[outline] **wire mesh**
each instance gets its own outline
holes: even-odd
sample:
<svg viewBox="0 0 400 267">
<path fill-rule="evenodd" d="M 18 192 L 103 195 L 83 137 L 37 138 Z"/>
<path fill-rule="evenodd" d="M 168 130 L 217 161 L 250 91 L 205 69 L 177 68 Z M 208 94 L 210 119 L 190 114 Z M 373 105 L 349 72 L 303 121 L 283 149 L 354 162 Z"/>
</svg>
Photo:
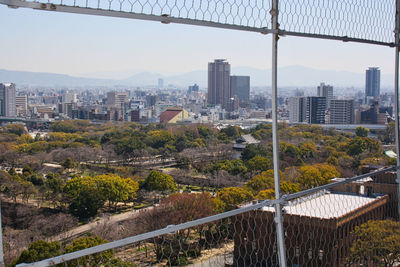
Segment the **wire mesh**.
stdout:
<svg viewBox="0 0 400 267">
<path fill-rule="evenodd" d="M 167 23 L 171 22 L 200 25 L 268 33 L 271 28 L 271 12 L 272 0 L 265 1 L 261 0 L 40 0 L 36 1 L 0 0 L 1 3 L 16 7 L 20 6 L 55 11 L 60 7 L 73 7 L 74 9 L 62 9 L 63 12 L 103 15 L 129 17 L 129 14 L 141 16 L 133 18 L 155 20 Z M 332 39 L 348 41 L 356 41 L 393 46 L 394 38 L 396 6 L 394 0 L 334 0 L 330 1 L 314 0 L 280 0 L 278 21 L 281 34 Z M 26 3 L 49 4 L 49 6 L 31 6 Z M 174 18 L 178 20 L 168 20 Z"/>
<path fill-rule="evenodd" d="M 217 266 L 244 266 L 243 261 L 257 262 L 264 258 L 264 249 L 271 252 L 275 251 L 276 246 L 274 226 L 273 220 L 265 221 L 251 210 L 238 215 L 175 231 L 173 226 L 169 226 L 172 232 L 160 235 L 121 247 L 108 250 L 99 253 L 95 253 L 57 264 L 56 266 L 74 267 L 81 266 L 121 266 L 125 267 L 132 266 Z M 143 214 L 143 220 L 139 220 L 133 227 L 138 227 L 138 224 L 147 224 L 148 229 L 163 227 L 168 223 L 174 223 L 178 219 L 171 217 L 168 211 L 163 215 L 165 209 L 159 208 Z M 269 243 L 255 243 L 259 235 L 268 237 Z M 73 252 L 66 247 L 65 252 Z M 89 235 L 86 239 L 95 239 Z M 52 265 L 38 265 L 32 266 L 52 266 Z M 78 251 L 79 246 L 75 246 L 76 250 L 72 251 Z M 89 243 L 92 241 L 86 241 L 81 243 Z M 277 259 L 273 258 L 275 265 Z"/>
<path fill-rule="evenodd" d="M 390 43 L 394 43 L 394 34 L 396 7 L 396 2 L 392 0 L 345 0 L 347 1 L 339 0 L 326 1 L 316 0 L 279 0 L 279 15 L 280 29 L 291 32 L 332 36 L 355 38 Z"/>
<path fill-rule="evenodd" d="M 220 24 L 243 26 L 253 28 L 269 28 L 270 22 L 269 9 L 270 11 L 270 1 L 258 0 L 239 0 L 241 1 L 233 0 L 175 0 L 53 0 L 34 1 L 35 2 L 77 7 L 105 10 L 157 16 L 178 18 L 201 21 L 212 22 Z"/>
<path fill-rule="evenodd" d="M 19 266 L 52 266 L 60 262 L 57 266 L 232 266 L 279 266 L 278 259 L 274 203 L 281 203 L 283 207 L 284 236 L 288 266 L 359 266 L 363 264 L 367 266 L 378 266 L 385 257 L 394 261 L 398 260 L 390 250 L 390 245 L 397 241 L 391 237 L 400 235 L 400 225 L 394 225 L 389 221 L 378 221 L 398 218 L 397 208 L 396 175 L 392 167 L 377 170 L 349 179 L 337 178 L 333 183 L 316 188 L 285 196 L 281 200 L 259 201 L 255 200 L 250 203 L 244 204 L 238 209 L 208 217 L 204 214 L 214 213 L 209 194 L 176 194 L 172 199 L 144 212 L 138 217 L 123 226 L 122 230 L 140 229 L 133 242 L 116 243 L 124 240 L 119 240 L 100 250 L 95 248 L 86 251 L 80 250 L 89 244 L 96 245 L 95 236 L 74 240 L 73 246 L 67 244 L 64 249 L 64 253 L 80 253 L 68 258 L 54 258 L 30 265 L 16 265 Z M 364 240 L 368 229 L 378 233 L 374 240 Z M 379 233 L 379 224 L 385 226 L 385 231 Z M 388 241 L 388 250 L 383 244 Z"/>
</svg>

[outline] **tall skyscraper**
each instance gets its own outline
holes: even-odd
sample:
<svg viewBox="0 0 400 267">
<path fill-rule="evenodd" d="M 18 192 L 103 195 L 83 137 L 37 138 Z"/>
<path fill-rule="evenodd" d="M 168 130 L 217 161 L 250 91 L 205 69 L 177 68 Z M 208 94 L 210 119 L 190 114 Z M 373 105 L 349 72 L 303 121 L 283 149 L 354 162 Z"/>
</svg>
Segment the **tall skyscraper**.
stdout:
<svg viewBox="0 0 400 267">
<path fill-rule="evenodd" d="M 333 98 L 333 86 L 327 85 L 324 84 L 326 83 L 320 83 L 320 84 L 317 88 L 317 96 L 320 97 L 326 97 L 327 107 L 329 107 L 330 100 L 334 99 Z"/>
<path fill-rule="evenodd" d="M 240 103 L 249 103 L 250 93 L 250 77 L 248 76 L 232 76 L 231 75 L 230 80 L 231 91 L 234 96 L 236 95 L 239 99 Z"/>
<path fill-rule="evenodd" d="M 366 72 L 366 81 L 365 94 L 366 98 L 369 97 L 374 97 L 375 99 L 379 98 L 380 94 L 380 71 L 378 67 L 370 67 Z"/>
<path fill-rule="evenodd" d="M 159 78 L 158 81 L 158 88 L 160 89 L 164 87 L 164 80 L 161 78 Z"/>
<path fill-rule="evenodd" d="M 230 98 L 232 98 L 232 94 L 230 86 L 230 64 L 223 59 L 216 59 L 214 62 L 208 63 L 208 104 L 215 105 L 221 104 L 223 108 L 227 108 Z"/>
<path fill-rule="evenodd" d="M 0 116 L 12 117 L 16 117 L 17 113 L 16 112 L 16 88 L 15 84 L 11 83 L 0 83 Z"/>
<path fill-rule="evenodd" d="M 354 100 L 334 99 L 330 101 L 329 119 L 329 123 L 332 124 L 353 124 L 354 122 Z"/>
</svg>

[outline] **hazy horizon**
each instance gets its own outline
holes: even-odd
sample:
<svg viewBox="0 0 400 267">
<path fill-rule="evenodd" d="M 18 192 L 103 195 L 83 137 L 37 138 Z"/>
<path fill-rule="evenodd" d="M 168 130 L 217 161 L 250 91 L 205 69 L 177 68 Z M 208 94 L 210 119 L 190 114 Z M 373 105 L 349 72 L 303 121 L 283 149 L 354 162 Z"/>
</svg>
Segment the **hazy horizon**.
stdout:
<svg viewBox="0 0 400 267">
<path fill-rule="evenodd" d="M 234 66 L 246 66 L 258 69 L 270 69 L 271 61 L 271 36 L 254 33 L 184 25 L 172 24 L 167 25 L 155 22 L 51 12 L 45 12 L 23 8 L 15 9 L 0 6 L 0 21 L 8 27 L 2 27 L 1 32 L 4 37 L 0 45 L 0 69 L 39 72 L 61 73 L 71 75 L 105 72 L 119 73 L 143 70 L 173 74 L 206 69 L 207 63 L 216 58 L 225 58 Z M 319 70 L 331 70 L 363 73 L 369 66 L 379 66 L 383 74 L 392 74 L 394 70 L 394 49 L 364 44 L 293 37 L 280 37 L 278 61 L 280 67 L 299 65 Z"/>
</svg>

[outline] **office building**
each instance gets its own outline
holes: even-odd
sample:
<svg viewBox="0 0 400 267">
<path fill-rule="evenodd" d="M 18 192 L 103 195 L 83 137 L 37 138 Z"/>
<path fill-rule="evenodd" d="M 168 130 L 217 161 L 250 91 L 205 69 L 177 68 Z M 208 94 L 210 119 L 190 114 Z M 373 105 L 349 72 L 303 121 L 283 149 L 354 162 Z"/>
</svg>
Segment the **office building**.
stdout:
<svg viewBox="0 0 400 267">
<path fill-rule="evenodd" d="M 187 95 L 188 93 L 188 95 L 192 93 L 193 92 L 198 92 L 199 90 L 199 86 L 196 84 L 192 85 L 194 86 L 189 86 L 188 89 Z"/>
<path fill-rule="evenodd" d="M 245 104 L 249 103 L 250 93 L 250 77 L 248 76 L 232 76 L 231 75 L 230 80 L 231 91 L 234 96 L 236 95 L 239 98 L 240 104 Z"/>
<path fill-rule="evenodd" d="M 319 87 L 318 85 L 317 88 L 317 96 L 320 97 L 326 97 L 327 105 L 328 108 L 330 104 L 329 103 L 332 98 L 333 100 L 333 86 L 327 85 L 324 84 L 326 83 L 320 83 Z"/>
<path fill-rule="evenodd" d="M 15 84 L 11 83 L 0 83 L 0 116 L 12 117 L 16 117 L 17 116 L 16 107 L 16 88 Z"/>
<path fill-rule="evenodd" d="M 334 99 L 330 101 L 329 118 L 329 124 L 353 124 L 354 122 L 354 100 Z"/>
<path fill-rule="evenodd" d="M 21 117 L 26 116 L 28 111 L 27 102 L 27 95 L 19 95 L 21 96 L 16 96 L 16 108 L 17 116 Z"/>
<path fill-rule="evenodd" d="M 129 93 L 127 92 L 108 92 L 107 95 L 107 106 L 109 107 L 120 108 L 122 109 L 124 103 L 128 102 L 129 100 Z"/>
<path fill-rule="evenodd" d="M 216 59 L 214 62 L 208 63 L 208 104 L 213 105 L 222 105 L 222 108 L 226 108 L 230 99 L 232 98 L 232 94 L 230 86 L 230 64 L 223 59 Z"/>
<path fill-rule="evenodd" d="M 366 79 L 365 96 L 366 98 L 371 97 L 375 98 L 375 99 L 379 98 L 380 94 L 380 72 L 379 68 L 375 67 L 370 67 L 366 72 Z"/>
</svg>

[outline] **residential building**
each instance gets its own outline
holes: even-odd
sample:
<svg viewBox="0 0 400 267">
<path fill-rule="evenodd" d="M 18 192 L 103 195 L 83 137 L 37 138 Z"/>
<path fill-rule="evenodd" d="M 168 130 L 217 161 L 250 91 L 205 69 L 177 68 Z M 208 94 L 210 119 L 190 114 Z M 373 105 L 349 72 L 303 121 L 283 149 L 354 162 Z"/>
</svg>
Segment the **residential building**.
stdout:
<svg viewBox="0 0 400 267">
<path fill-rule="evenodd" d="M 290 97 L 288 100 L 289 120 L 290 123 L 298 123 L 305 122 L 305 107 L 304 103 L 306 98 L 304 97 Z"/>
<path fill-rule="evenodd" d="M 312 124 L 324 124 L 325 122 L 325 117 L 327 104 L 326 97 L 307 97 L 306 104 L 306 122 Z"/>
<path fill-rule="evenodd" d="M 331 124 L 353 124 L 354 122 L 354 100 L 335 99 L 331 99 L 330 102 L 329 115 L 329 119 L 328 123 Z"/>
<path fill-rule="evenodd" d="M 248 76 L 232 76 L 231 75 L 230 80 L 231 91 L 234 96 L 236 95 L 239 99 L 241 106 L 243 106 L 249 103 L 250 95 L 250 77 Z"/>
<path fill-rule="evenodd" d="M 16 117 L 17 116 L 16 107 L 16 88 L 15 84 L 11 83 L 0 83 L 0 116 L 12 117 Z"/>
<path fill-rule="evenodd" d="M 326 104 L 326 97 L 291 97 L 288 102 L 289 108 L 288 106 L 289 112 L 289 119 L 290 123 L 300 123 L 321 124 L 325 124 Z"/>
<path fill-rule="evenodd" d="M 181 108 L 168 108 L 163 112 L 159 116 L 161 124 L 162 123 L 176 123 L 184 120 L 185 119 L 189 118 L 189 114 L 188 113 L 185 109 Z"/>
<path fill-rule="evenodd" d="M 19 95 L 21 96 L 16 96 L 16 108 L 17 116 L 22 117 L 26 116 L 28 114 L 27 95 Z"/>
<path fill-rule="evenodd" d="M 329 107 L 331 98 L 332 100 L 333 98 L 333 86 L 327 85 L 324 84 L 326 83 L 320 83 L 319 87 L 318 85 L 317 88 L 317 96 L 320 97 L 326 97 L 327 105 L 328 109 Z"/>
<path fill-rule="evenodd" d="M 226 108 L 228 104 L 229 100 L 232 96 L 230 84 L 230 64 L 223 59 L 216 59 L 214 62 L 208 63 L 208 104 L 213 105 L 222 105 L 222 108 Z"/>
<path fill-rule="evenodd" d="M 380 95 L 380 78 L 381 74 L 379 68 L 375 67 L 370 67 L 366 72 L 366 78 L 365 93 L 365 97 L 373 97 L 374 99 L 378 99 Z"/>
</svg>

